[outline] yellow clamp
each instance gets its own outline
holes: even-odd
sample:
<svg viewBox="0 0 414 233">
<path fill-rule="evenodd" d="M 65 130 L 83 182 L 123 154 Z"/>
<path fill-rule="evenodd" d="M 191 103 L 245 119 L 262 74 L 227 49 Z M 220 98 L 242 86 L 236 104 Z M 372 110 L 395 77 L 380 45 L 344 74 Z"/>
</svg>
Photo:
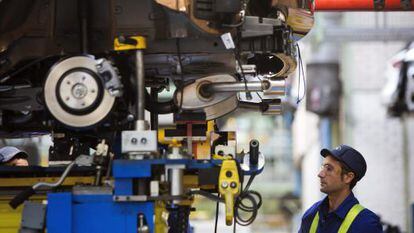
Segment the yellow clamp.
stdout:
<svg viewBox="0 0 414 233">
<path fill-rule="evenodd" d="M 234 216 L 234 210 L 235 200 L 240 193 L 241 187 L 239 175 L 236 162 L 235 160 L 223 160 L 219 176 L 219 184 L 218 182 L 219 189 L 219 193 L 225 198 L 225 203 L 226 225 L 232 225 L 233 220 Z"/>
<path fill-rule="evenodd" d="M 169 143 L 169 147 L 182 147 L 182 146 L 181 142 L 176 139 L 171 139 L 173 140 Z"/>
<path fill-rule="evenodd" d="M 212 158 L 216 160 L 225 160 L 232 159 L 233 157 L 229 155 L 224 155 L 212 154 Z"/>
<path fill-rule="evenodd" d="M 121 36 L 120 37 L 116 37 L 114 41 L 114 50 L 116 51 L 135 50 L 142 49 L 146 49 L 147 45 L 146 46 L 146 41 L 145 37 L 139 36 L 124 36 L 126 37 Z"/>
</svg>

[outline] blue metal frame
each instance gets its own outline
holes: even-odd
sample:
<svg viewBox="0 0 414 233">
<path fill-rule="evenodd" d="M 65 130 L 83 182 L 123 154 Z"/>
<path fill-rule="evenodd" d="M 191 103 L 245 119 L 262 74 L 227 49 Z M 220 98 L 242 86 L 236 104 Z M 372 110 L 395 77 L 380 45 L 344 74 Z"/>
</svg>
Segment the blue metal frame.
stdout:
<svg viewBox="0 0 414 233">
<path fill-rule="evenodd" d="M 151 169 L 152 165 L 185 165 L 187 169 L 208 169 L 221 164 L 221 160 L 200 161 L 189 159 L 150 159 L 146 160 L 114 160 L 113 167 L 113 176 L 115 180 L 115 186 L 114 195 L 133 195 L 133 179 L 151 177 Z"/>
<path fill-rule="evenodd" d="M 62 193 L 52 193 L 48 195 L 47 225 L 48 233 L 88 233 L 92 232 L 107 233 L 136 233 L 137 231 L 139 214 L 143 214 L 147 225 L 151 233 L 154 231 L 154 224 L 153 220 L 154 212 L 154 202 L 150 201 L 146 202 L 115 202 L 112 195 L 104 194 L 100 195 L 96 194 L 81 194 L 77 195 L 67 192 Z M 148 160 L 114 160 L 113 165 L 113 175 L 115 182 L 114 195 L 133 195 L 133 180 L 137 178 L 144 178 L 151 177 L 151 169 L 153 165 L 185 165 L 186 169 L 207 169 L 212 168 L 221 164 L 222 160 L 210 160 L 202 161 L 187 159 L 179 159 L 175 160 L 165 159 L 150 159 Z"/>
<path fill-rule="evenodd" d="M 48 233 L 89 233 L 93 232 L 106 233 L 136 233 L 138 225 L 138 214 L 144 214 L 147 224 L 151 232 L 153 232 L 154 226 L 153 220 L 154 210 L 154 206 L 153 202 L 132 202 L 124 203 L 114 202 L 111 195 L 73 195 L 70 193 L 53 193 L 48 195 L 47 224 Z"/>
</svg>

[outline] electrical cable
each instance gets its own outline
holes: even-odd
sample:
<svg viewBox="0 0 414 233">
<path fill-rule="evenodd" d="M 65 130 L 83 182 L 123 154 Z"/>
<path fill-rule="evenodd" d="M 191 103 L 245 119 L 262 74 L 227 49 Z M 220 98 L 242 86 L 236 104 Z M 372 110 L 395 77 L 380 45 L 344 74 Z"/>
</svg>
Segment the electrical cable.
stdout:
<svg viewBox="0 0 414 233">
<path fill-rule="evenodd" d="M 263 98 L 261 96 L 258 92 L 255 92 L 258 97 L 260 98 L 261 102 L 263 102 Z M 263 80 L 258 76 L 256 76 L 259 81 L 263 82 Z"/>
<path fill-rule="evenodd" d="M 262 205 L 262 198 L 260 194 L 256 191 L 249 189 L 256 175 L 252 175 L 249 179 L 245 187 L 240 194 L 235 200 L 234 211 L 234 217 L 235 223 L 233 224 L 238 224 L 242 226 L 247 226 L 253 223 L 258 215 L 258 211 Z M 200 190 L 191 190 L 187 195 L 200 195 L 205 197 L 216 202 L 216 208 L 215 233 L 217 233 L 218 209 L 219 202 L 225 202 L 219 195 L 217 196 L 206 191 Z M 241 215 L 242 211 L 243 212 L 251 215 L 246 218 Z M 240 185 L 243 186 L 243 184 Z"/>
<path fill-rule="evenodd" d="M 258 212 L 259 206 L 256 200 L 256 199 L 251 192 L 252 191 L 248 191 L 243 193 L 238 197 L 236 201 L 235 208 L 236 223 L 242 226 L 247 226 L 253 223 L 257 216 Z M 241 211 L 252 214 L 250 216 L 246 218 L 242 217 L 241 212 Z M 249 206 L 246 202 L 247 202 L 251 203 L 250 204 Z"/>
<path fill-rule="evenodd" d="M 259 210 L 262 204 L 262 199 L 261 194 L 257 192 L 252 190 L 249 190 L 252 183 L 256 175 L 252 175 L 249 179 L 245 187 L 241 193 L 236 199 L 234 210 L 235 222 L 240 225 L 243 226 L 247 226 L 253 223 L 257 216 Z M 242 212 L 251 214 L 248 218 L 244 218 L 241 214 Z"/>
<path fill-rule="evenodd" d="M 217 233 L 218 222 L 219 210 L 219 203 L 217 200 L 216 204 L 216 208 L 215 219 L 215 224 L 214 233 Z M 217 196 L 220 197 L 220 194 Z"/>
<path fill-rule="evenodd" d="M 305 98 L 306 92 L 306 79 L 303 65 L 300 48 L 298 44 L 296 44 L 296 45 L 298 52 L 299 67 L 298 68 L 299 75 L 298 86 L 298 91 L 297 104 L 298 104 Z M 303 79 L 303 83 L 304 89 L 303 93 L 301 97 L 299 96 L 300 94 L 300 81 L 302 77 Z"/>
<path fill-rule="evenodd" d="M 240 57 L 240 44 L 238 40 L 236 44 L 237 47 L 234 49 L 233 50 L 234 55 L 239 68 L 242 75 L 242 77 L 244 81 L 246 93 L 246 98 L 250 100 L 251 99 L 252 99 L 251 93 L 249 91 L 247 85 L 247 80 L 244 71 L 242 67 L 242 65 Z M 237 28 L 237 33 L 240 34 L 240 30 L 241 29 Z"/>
<path fill-rule="evenodd" d="M 192 190 L 187 193 L 190 195 L 194 195 L 192 194 L 199 195 L 203 196 L 213 201 L 218 202 L 223 202 L 224 204 L 224 199 L 221 198 L 220 195 L 218 196 L 215 195 L 203 190 Z"/>
<path fill-rule="evenodd" d="M 184 89 L 184 74 L 183 76 L 184 71 L 182 63 L 181 55 L 180 42 L 180 38 L 176 38 L 176 43 L 177 55 L 180 68 L 180 74 L 181 80 L 180 89 L 181 94 L 180 99 L 179 109 L 181 112 L 182 108 L 183 101 Z"/>
<path fill-rule="evenodd" d="M 200 190 L 192 190 L 187 194 L 191 195 L 194 194 L 203 196 L 207 198 L 216 202 L 216 206 L 215 221 L 214 233 L 217 233 L 218 222 L 219 208 L 219 202 L 224 202 L 219 193 L 216 197 L 215 195 L 210 193 L 206 191 Z"/>
<path fill-rule="evenodd" d="M 307 85 L 305 73 L 303 64 L 303 60 L 302 59 L 300 49 L 298 44 L 299 52 L 299 59 L 301 66 L 302 69 L 301 69 L 303 80 L 304 86 L 304 90 L 303 94 L 302 99 L 305 98 Z"/>
<path fill-rule="evenodd" d="M 247 226 L 253 223 L 258 215 L 258 211 L 262 205 L 262 198 L 259 192 L 253 190 L 249 190 L 252 183 L 256 175 L 251 175 L 246 185 L 242 190 L 239 196 L 235 199 L 234 210 L 234 225 L 239 224 L 241 226 Z M 206 191 L 202 190 L 191 190 L 187 195 L 194 195 L 194 194 L 203 196 L 211 200 L 216 201 L 216 211 L 215 228 L 214 233 L 217 233 L 218 216 L 219 202 L 225 202 L 219 195 L 217 196 Z M 247 218 L 243 217 L 247 214 L 251 214 Z M 236 227 L 234 226 L 233 231 L 235 232 Z M 241 187 L 243 187 L 243 183 L 241 183 Z"/>
<path fill-rule="evenodd" d="M 236 218 L 234 215 L 233 220 L 234 221 L 233 228 L 233 233 L 236 233 L 236 224 L 237 226 L 236 222 Z"/>
<path fill-rule="evenodd" d="M 262 102 L 263 102 L 263 98 L 261 96 L 258 92 L 255 92 L 257 96 L 258 96 L 261 101 Z"/>
<path fill-rule="evenodd" d="M 240 17 L 241 15 L 240 22 L 236 24 L 223 24 L 221 25 L 222 27 L 237 28 L 243 25 L 245 21 L 245 14 L 246 8 L 247 6 L 246 1 L 241 1 L 242 3 L 242 8 L 240 12 Z"/>
<path fill-rule="evenodd" d="M 223 27 L 233 28 L 237 28 L 243 25 L 245 21 L 245 17 L 243 14 L 240 19 L 240 22 L 236 24 L 222 24 Z"/>
<path fill-rule="evenodd" d="M 35 60 L 27 64 L 15 71 L 7 75 L 2 75 L 4 76 L 0 77 L 0 83 L 3 83 L 7 81 L 12 77 L 24 71 L 34 65 L 38 63 L 48 59 L 54 56 L 47 56 Z"/>
<path fill-rule="evenodd" d="M 299 70 L 298 73 L 299 71 L 298 76 L 298 86 L 297 99 L 296 104 L 299 104 L 300 100 L 299 94 L 300 96 L 300 91 L 301 75 L 301 71 L 300 73 L 301 65 L 299 61 L 298 67 L 299 65 L 298 70 Z"/>
<path fill-rule="evenodd" d="M 245 191 L 249 190 L 250 186 L 252 183 L 256 175 L 252 175 L 252 177 L 251 175 L 243 191 Z"/>
<path fill-rule="evenodd" d="M 244 81 L 246 93 L 246 97 L 247 99 L 251 99 L 252 98 L 249 90 L 248 89 L 247 85 L 247 81 L 244 71 L 242 67 L 240 57 L 239 57 L 240 55 L 235 51 L 237 50 L 232 50 L 234 51 L 234 55 L 236 59 L 238 65 L 241 72 L 243 81 Z"/>
</svg>

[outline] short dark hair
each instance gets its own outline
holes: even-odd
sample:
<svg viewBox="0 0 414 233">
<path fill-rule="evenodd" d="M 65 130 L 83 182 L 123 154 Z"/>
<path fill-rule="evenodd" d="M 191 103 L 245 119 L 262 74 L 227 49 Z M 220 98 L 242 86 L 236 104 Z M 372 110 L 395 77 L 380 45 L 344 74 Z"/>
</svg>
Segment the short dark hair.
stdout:
<svg viewBox="0 0 414 233">
<path fill-rule="evenodd" d="M 341 176 L 342 176 L 350 172 L 354 173 L 354 177 L 350 184 L 350 189 L 352 190 L 354 188 L 358 181 L 357 180 L 355 172 L 354 172 L 344 163 L 340 161 L 339 161 L 341 165 Z"/>
</svg>

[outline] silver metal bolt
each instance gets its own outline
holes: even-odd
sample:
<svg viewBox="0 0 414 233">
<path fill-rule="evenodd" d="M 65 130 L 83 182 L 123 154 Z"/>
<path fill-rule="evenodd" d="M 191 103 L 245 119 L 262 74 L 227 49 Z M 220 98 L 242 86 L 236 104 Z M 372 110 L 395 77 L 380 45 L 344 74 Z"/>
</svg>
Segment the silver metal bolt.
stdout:
<svg viewBox="0 0 414 233">
<path fill-rule="evenodd" d="M 84 98 L 87 94 L 88 90 L 86 86 L 82 84 L 79 83 L 75 85 L 72 89 L 72 94 L 75 98 L 79 99 Z"/>
<path fill-rule="evenodd" d="M 227 181 L 223 181 L 221 184 L 222 189 L 223 188 L 227 188 L 228 186 L 228 182 Z"/>
<path fill-rule="evenodd" d="M 127 121 L 131 122 L 132 121 L 135 119 L 134 115 L 130 114 L 128 114 L 127 117 Z"/>
<path fill-rule="evenodd" d="M 132 144 L 137 144 L 138 141 L 137 138 L 132 138 L 131 141 Z"/>
<path fill-rule="evenodd" d="M 147 139 L 144 137 L 145 138 L 141 138 L 141 142 L 142 144 L 146 144 L 147 143 Z"/>
</svg>

